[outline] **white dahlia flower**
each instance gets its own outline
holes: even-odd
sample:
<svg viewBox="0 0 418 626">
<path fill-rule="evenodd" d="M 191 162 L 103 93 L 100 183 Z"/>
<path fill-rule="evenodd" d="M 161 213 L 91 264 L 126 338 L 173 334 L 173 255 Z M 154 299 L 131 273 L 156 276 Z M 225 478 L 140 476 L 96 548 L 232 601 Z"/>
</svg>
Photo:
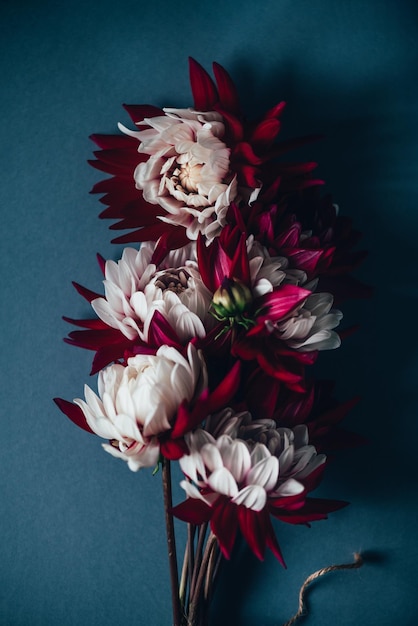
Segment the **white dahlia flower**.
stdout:
<svg viewBox="0 0 418 626">
<path fill-rule="evenodd" d="M 316 453 L 316 448 L 308 443 L 308 435 L 306 426 L 298 426 L 293 429 L 270 429 L 271 435 L 267 445 L 249 440 L 234 439 L 225 434 L 216 439 L 206 431 L 200 429 L 186 437 L 190 453 L 179 460 L 182 470 L 189 480 L 181 483 L 189 498 L 200 499 L 210 506 L 221 496 L 227 496 L 232 503 L 260 512 L 266 506 L 268 499 L 275 499 L 302 494 L 305 489 L 304 482 L 317 468 L 325 463 L 326 455 Z"/>
<path fill-rule="evenodd" d="M 113 328 L 119 329 L 127 338 L 132 340 L 138 337 L 143 341 L 148 342 L 148 334 L 154 312 L 159 311 L 175 331 L 184 344 L 194 337 L 205 337 L 205 325 L 214 323 L 208 312 L 212 295 L 202 282 L 195 260 L 195 245 L 191 244 L 180 250 L 170 252 L 160 266 L 150 263 L 155 244 L 148 242 L 141 245 L 140 251 L 130 248 L 125 248 L 119 262 L 107 261 L 105 267 L 105 296 L 92 301 L 92 307 L 100 319 Z"/>
<path fill-rule="evenodd" d="M 168 214 L 158 217 L 167 223 L 185 227 L 189 239 L 196 240 L 199 233 L 204 234 L 209 241 L 218 235 L 226 220 L 226 213 L 231 202 L 244 194 L 252 200 L 257 196 L 258 190 L 246 190 L 238 189 L 236 178 L 230 171 L 230 150 L 222 140 L 225 130 L 222 116 L 216 112 L 200 112 L 189 109 L 164 108 L 165 115 L 145 119 L 137 124 L 147 126 L 144 130 L 132 131 L 119 124 L 121 131 L 139 140 L 138 152 L 149 155 L 149 159 L 138 164 L 134 173 L 136 187 L 142 191 L 144 199 L 151 204 L 163 207 Z"/>
<path fill-rule="evenodd" d="M 318 350 L 328 350 L 338 348 L 341 343 L 340 336 L 333 329 L 338 326 L 343 316 L 342 312 L 337 309 L 332 309 L 333 297 L 330 293 L 315 293 L 310 295 L 301 307 L 285 320 L 271 324 L 271 330 L 277 334 L 289 347 L 299 351 L 306 352 Z"/>
<path fill-rule="evenodd" d="M 110 444 L 103 444 L 104 449 L 111 454 L 128 462 L 129 469 L 135 471 L 143 467 L 153 467 L 158 461 L 160 449 L 158 435 L 170 430 L 180 404 L 184 401 L 191 401 L 200 395 L 207 384 L 207 371 L 202 355 L 189 343 L 186 359 L 173 347 L 162 346 L 155 355 L 138 355 L 129 359 L 126 367 L 116 364 L 107 367 L 98 374 L 98 396 L 86 384 L 85 389 L 85 401 L 78 399 L 73 400 L 82 410 L 89 426 L 100 437 L 110 440 Z"/>
</svg>

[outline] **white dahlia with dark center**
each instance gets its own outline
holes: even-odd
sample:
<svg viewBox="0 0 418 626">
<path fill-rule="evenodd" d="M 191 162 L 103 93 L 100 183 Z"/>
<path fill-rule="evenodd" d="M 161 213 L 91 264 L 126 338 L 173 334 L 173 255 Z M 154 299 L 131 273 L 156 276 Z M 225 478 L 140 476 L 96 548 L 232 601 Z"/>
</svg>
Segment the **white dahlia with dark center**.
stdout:
<svg viewBox="0 0 418 626">
<path fill-rule="evenodd" d="M 154 312 L 158 311 L 166 319 L 183 343 L 195 337 L 204 337 L 206 333 L 205 324 L 213 324 L 212 317 L 208 313 L 212 296 L 202 281 L 195 262 L 187 258 L 187 254 L 194 258 L 194 245 L 186 246 L 181 253 L 177 251 L 168 254 L 163 265 L 157 266 L 151 262 L 154 244 L 148 243 L 142 245 L 139 251 L 127 247 L 123 252 L 122 258 L 117 262 L 107 261 L 105 267 L 105 297 L 92 300 L 92 306 L 99 318 L 112 328 L 119 329 L 128 339 L 133 340 L 138 337 L 146 343 Z M 182 263 L 176 267 L 174 263 Z"/>
</svg>

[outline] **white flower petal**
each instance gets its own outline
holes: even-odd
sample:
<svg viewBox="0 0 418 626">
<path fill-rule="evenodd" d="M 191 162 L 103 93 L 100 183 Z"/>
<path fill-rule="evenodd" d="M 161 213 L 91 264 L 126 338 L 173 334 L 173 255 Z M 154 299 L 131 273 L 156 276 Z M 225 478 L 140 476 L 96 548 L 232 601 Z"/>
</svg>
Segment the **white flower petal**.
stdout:
<svg viewBox="0 0 418 626">
<path fill-rule="evenodd" d="M 249 485 L 240 490 L 238 494 L 232 499 L 232 502 L 239 506 L 245 506 L 245 507 L 255 511 L 261 511 L 265 507 L 267 500 L 267 495 L 265 490 L 261 486 L 257 485 Z"/>
<path fill-rule="evenodd" d="M 251 456 L 247 445 L 244 441 L 236 440 L 227 445 L 222 448 L 221 453 L 224 465 L 231 473 L 238 484 L 240 484 L 251 467 Z"/>
<path fill-rule="evenodd" d="M 270 494 L 270 496 L 279 497 L 286 497 L 291 496 L 298 495 L 304 491 L 303 485 L 294 479 L 290 478 L 280 485 L 280 487 Z"/>
<path fill-rule="evenodd" d="M 271 455 L 270 457 L 264 458 L 251 468 L 246 477 L 245 481 L 247 485 L 258 485 L 264 488 L 266 492 L 268 492 L 274 489 L 277 483 L 279 475 L 279 462 L 277 458 Z"/>
<path fill-rule="evenodd" d="M 220 452 L 215 445 L 209 444 L 205 444 L 202 448 L 200 452 L 203 460 L 208 470 L 212 472 L 218 469 L 223 468 L 223 462 L 222 457 Z"/>
<path fill-rule="evenodd" d="M 224 467 L 222 467 L 212 472 L 208 480 L 208 485 L 217 493 L 228 496 L 232 498 L 238 494 L 238 487 L 236 482 L 229 470 Z"/>
</svg>

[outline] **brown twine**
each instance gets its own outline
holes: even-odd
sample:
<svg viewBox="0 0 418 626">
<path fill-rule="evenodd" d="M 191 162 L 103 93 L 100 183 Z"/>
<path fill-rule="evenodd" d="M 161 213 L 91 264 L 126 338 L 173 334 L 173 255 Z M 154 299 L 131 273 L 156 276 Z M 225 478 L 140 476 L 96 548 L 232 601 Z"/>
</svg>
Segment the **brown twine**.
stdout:
<svg viewBox="0 0 418 626">
<path fill-rule="evenodd" d="M 314 580 L 330 572 L 346 569 L 357 569 L 363 565 L 363 560 L 360 553 L 354 553 L 354 563 L 332 565 L 318 570 L 307 577 L 302 586 L 299 593 L 299 605 L 297 613 L 288 621 L 282 626 L 291 626 L 301 617 L 305 614 L 305 596 L 307 588 Z"/>
</svg>

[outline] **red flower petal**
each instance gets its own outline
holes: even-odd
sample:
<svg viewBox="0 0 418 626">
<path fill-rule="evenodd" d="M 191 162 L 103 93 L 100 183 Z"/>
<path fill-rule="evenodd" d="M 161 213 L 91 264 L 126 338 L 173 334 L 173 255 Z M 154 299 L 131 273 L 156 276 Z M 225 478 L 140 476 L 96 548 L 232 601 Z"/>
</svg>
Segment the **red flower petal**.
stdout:
<svg viewBox="0 0 418 626">
<path fill-rule="evenodd" d="M 264 510 L 259 512 L 240 506 L 238 509 L 238 518 L 241 531 L 251 550 L 259 560 L 264 560 L 264 555 L 267 537 L 265 518 L 268 513 Z"/>
<path fill-rule="evenodd" d="M 95 330 L 103 330 L 109 327 L 100 319 L 80 319 L 80 320 L 67 317 L 68 316 L 63 316 L 63 320 L 73 325 L 88 329 Z"/>
<path fill-rule="evenodd" d="M 236 143 L 242 141 L 244 134 L 244 130 L 243 125 L 239 119 L 219 105 L 215 105 L 214 108 L 223 118 L 225 125 L 226 132 L 225 133 L 225 137 L 228 142 Z"/>
<path fill-rule="evenodd" d="M 262 121 L 261 123 L 257 125 L 253 132 L 251 136 L 251 142 L 256 143 L 268 144 L 273 142 L 279 132 L 281 127 L 281 123 L 276 119 L 271 118 Z"/>
<path fill-rule="evenodd" d="M 213 504 L 213 511 L 210 523 L 211 529 L 215 536 L 217 537 L 220 549 L 225 558 L 230 559 L 235 540 L 238 527 L 238 507 L 230 502 L 227 498 L 221 497 Z"/>
<path fill-rule="evenodd" d="M 102 297 L 102 294 L 99 294 L 88 289 L 84 287 L 78 283 L 74 281 L 72 283 L 75 288 L 80 295 L 85 298 L 88 302 L 92 302 L 92 300 Z"/>
<path fill-rule="evenodd" d="M 167 345 L 172 346 L 179 350 L 182 350 L 182 344 L 177 334 L 169 323 L 160 311 L 156 310 L 153 314 L 151 322 L 149 326 L 148 343 L 151 345 L 156 346 Z"/>
<path fill-rule="evenodd" d="M 166 458 L 172 460 L 177 460 L 186 454 L 188 454 L 189 450 L 184 440 L 180 439 L 174 440 L 170 439 L 160 440 L 160 450 L 162 455 Z"/>
<path fill-rule="evenodd" d="M 132 137 L 125 135 L 114 135 L 96 134 L 92 134 L 90 138 L 97 146 L 104 150 L 111 149 L 131 149 L 135 150 L 137 143 Z"/>
<path fill-rule="evenodd" d="M 236 393 L 240 383 L 241 363 L 237 361 L 213 392 L 209 395 L 209 406 L 208 413 L 212 413 L 217 411 L 228 403 Z"/>
<path fill-rule="evenodd" d="M 267 307 L 267 312 L 260 315 L 257 319 L 257 321 L 262 322 L 269 320 L 276 321 L 281 319 L 293 310 L 300 304 L 307 299 L 311 292 L 305 289 L 291 285 L 283 285 L 259 299 L 260 307 Z"/>
<path fill-rule="evenodd" d="M 198 525 L 208 521 L 212 514 L 212 509 L 206 503 L 201 500 L 192 498 L 188 498 L 187 500 L 172 508 L 171 511 L 174 516 L 183 521 Z"/>
<path fill-rule="evenodd" d="M 281 101 L 283 102 L 280 102 L 267 112 L 264 117 L 266 119 L 275 118 L 279 118 L 286 106 L 286 101 Z"/>
<path fill-rule="evenodd" d="M 60 398 L 54 398 L 54 401 L 63 413 L 75 424 L 79 427 L 86 431 L 90 433 L 95 434 L 91 429 L 87 423 L 83 412 L 80 407 L 70 402 Z"/>
<path fill-rule="evenodd" d="M 240 114 L 239 97 L 235 85 L 227 71 L 222 66 L 215 62 L 213 64 L 213 69 L 218 89 L 220 105 L 232 113 L 236 114 Z"/>
<path fill-rule="evenodd" d="M 189 57 L 189 70 L 191 87 L 194 100 L 194 108 L 198 111 L 208 111 L 213 110 L 214 105 L 218 100 L 218 94 L 215 86 L 210 76 L 198 62 L 191 57 Z"/>
<path fill-rule="evenodd" d="M 150 118 L 164 115 L 164 111 L 161 109 L 152 105 L 130 105 L 124 104 L 123 106 L 128 113 L 134 123 L 142 122 L 146 118 Z"/>
</svg>

